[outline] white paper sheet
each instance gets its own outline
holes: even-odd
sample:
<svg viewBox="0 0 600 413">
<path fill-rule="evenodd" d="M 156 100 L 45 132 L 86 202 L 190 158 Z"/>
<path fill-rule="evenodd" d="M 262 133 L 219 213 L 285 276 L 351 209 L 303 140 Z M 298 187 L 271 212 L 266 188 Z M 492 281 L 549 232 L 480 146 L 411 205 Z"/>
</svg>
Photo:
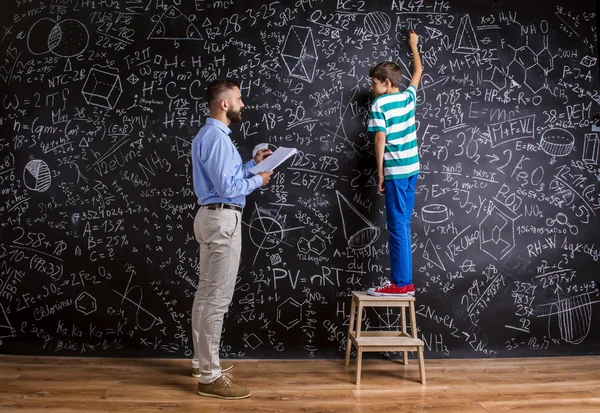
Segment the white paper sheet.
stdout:
<svg viewBox="0 0 600 413">
<path fill-rule="evenodd" d="M 256 174 L 260 172 L 273 170 L 283 163 L 286 160 L 295 154 L 298 151 L 294 148 L 280 147 L 268 157 L 260 163 L 249 169 L 250 173 Z"/>
</svg>

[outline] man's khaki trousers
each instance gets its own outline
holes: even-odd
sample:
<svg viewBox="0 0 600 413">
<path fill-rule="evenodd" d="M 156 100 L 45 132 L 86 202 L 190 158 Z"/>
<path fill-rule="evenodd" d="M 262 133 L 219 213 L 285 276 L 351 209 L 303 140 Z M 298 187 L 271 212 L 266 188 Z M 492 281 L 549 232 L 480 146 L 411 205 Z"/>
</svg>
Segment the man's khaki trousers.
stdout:
<svg viewBox="0 0 600 413">
<path fill-rule="evenodd" d="M 200 246 L 199 281 L 192 308 L 192 322 L 194 353 L 192 364 L 192 368 L 199 368 L 201 373 L 198 382 L 207 384 L 211 383 L 220 377 L 221 373 L 219 354 L 221 336 L 224 317 L 232 300 L 240 260 L 241 248 L 241 212 L 229 209 L 222 209 L 210 210 L 201 206 L 196 215 L 194 221 L 194 235 Z"/>
</svg>

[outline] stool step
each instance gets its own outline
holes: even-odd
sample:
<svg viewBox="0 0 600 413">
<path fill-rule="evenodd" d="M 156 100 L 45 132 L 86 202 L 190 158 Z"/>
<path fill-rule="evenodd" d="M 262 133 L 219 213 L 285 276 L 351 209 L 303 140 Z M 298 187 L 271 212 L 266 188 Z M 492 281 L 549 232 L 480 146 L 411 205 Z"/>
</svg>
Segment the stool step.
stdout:
<svg viewBox="0 0 600 413">
<path fill-rule="evenodd" d="M 415 302 L 415 297 L 413 296 L 398 297 L 392 296 L 372 296 L 364 292 L 358 292 L 354 291 L 352 295 L 353 300 L 357 300 L 358 302 L 362 302 L 364 306 L 373 307 L 407 307 L 410 302 Z"/>
<path fill-rule="evenodd" d="M 376 336 L 363 336 L 356 338 L 353 334 L 351 337 L 353 341 L 355 341 L 357 345 L 362 347 L 379 346 L 416 347 L 423 346 L 424 344 L 422 340 L 410 337 L 406 337 Z"/>
<path fill-rule="evenodd" d="M 369 331 L 361 331 L 361 337 L 370 337 L 374 336 L 379 337 L 408 337 L 412 338 L 412 336 L 408 335 L 408 334 L 401 331 L 385 331 L 371 330 Z M 356 337 L 356 332 L 352 332 L 351 334 L 355 337 Z"/>
</svg>

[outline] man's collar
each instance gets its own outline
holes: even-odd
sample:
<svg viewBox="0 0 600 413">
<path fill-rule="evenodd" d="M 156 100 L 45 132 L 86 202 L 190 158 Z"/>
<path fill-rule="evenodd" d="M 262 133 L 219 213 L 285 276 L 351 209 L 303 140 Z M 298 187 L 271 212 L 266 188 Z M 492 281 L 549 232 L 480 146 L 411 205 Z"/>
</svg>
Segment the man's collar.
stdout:
<svg viewBox="0 0 600 413">
<path fill-rule="evenodd" d="M 227 135 L 231 134 L 232 130 L 222 122 L 214 118 L 207 118 L 206 120 L 206 124 L 209 125 L 215 126 L 222 130 Z"/>
</svg>

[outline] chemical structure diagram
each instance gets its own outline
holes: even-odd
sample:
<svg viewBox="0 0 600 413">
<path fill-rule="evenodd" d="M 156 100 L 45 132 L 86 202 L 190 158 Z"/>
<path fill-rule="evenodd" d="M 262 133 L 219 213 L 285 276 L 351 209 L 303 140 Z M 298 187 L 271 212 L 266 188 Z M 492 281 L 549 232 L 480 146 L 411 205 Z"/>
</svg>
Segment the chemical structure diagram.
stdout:
<svg viewBox="0 0 600 413">
<path fill-rule="evenodd" d="M 530 45 L 527 35 L 525 38 L 525 45 L 520 47 L 516 48 L 509 44 L 508 45 L 513 51 L 513 60 L 506 66 L 507 75 L 513 86 L 520 85 L 525 85 L 534 93 L 539 92 L 544 86 L 547 76 L 554 68 L 554 61 L 555 55 L 552 55 L 548 47 L 548 36 L 544 36 L 543 41 L 543 47 L 537 54 Z"/>
</svg>

